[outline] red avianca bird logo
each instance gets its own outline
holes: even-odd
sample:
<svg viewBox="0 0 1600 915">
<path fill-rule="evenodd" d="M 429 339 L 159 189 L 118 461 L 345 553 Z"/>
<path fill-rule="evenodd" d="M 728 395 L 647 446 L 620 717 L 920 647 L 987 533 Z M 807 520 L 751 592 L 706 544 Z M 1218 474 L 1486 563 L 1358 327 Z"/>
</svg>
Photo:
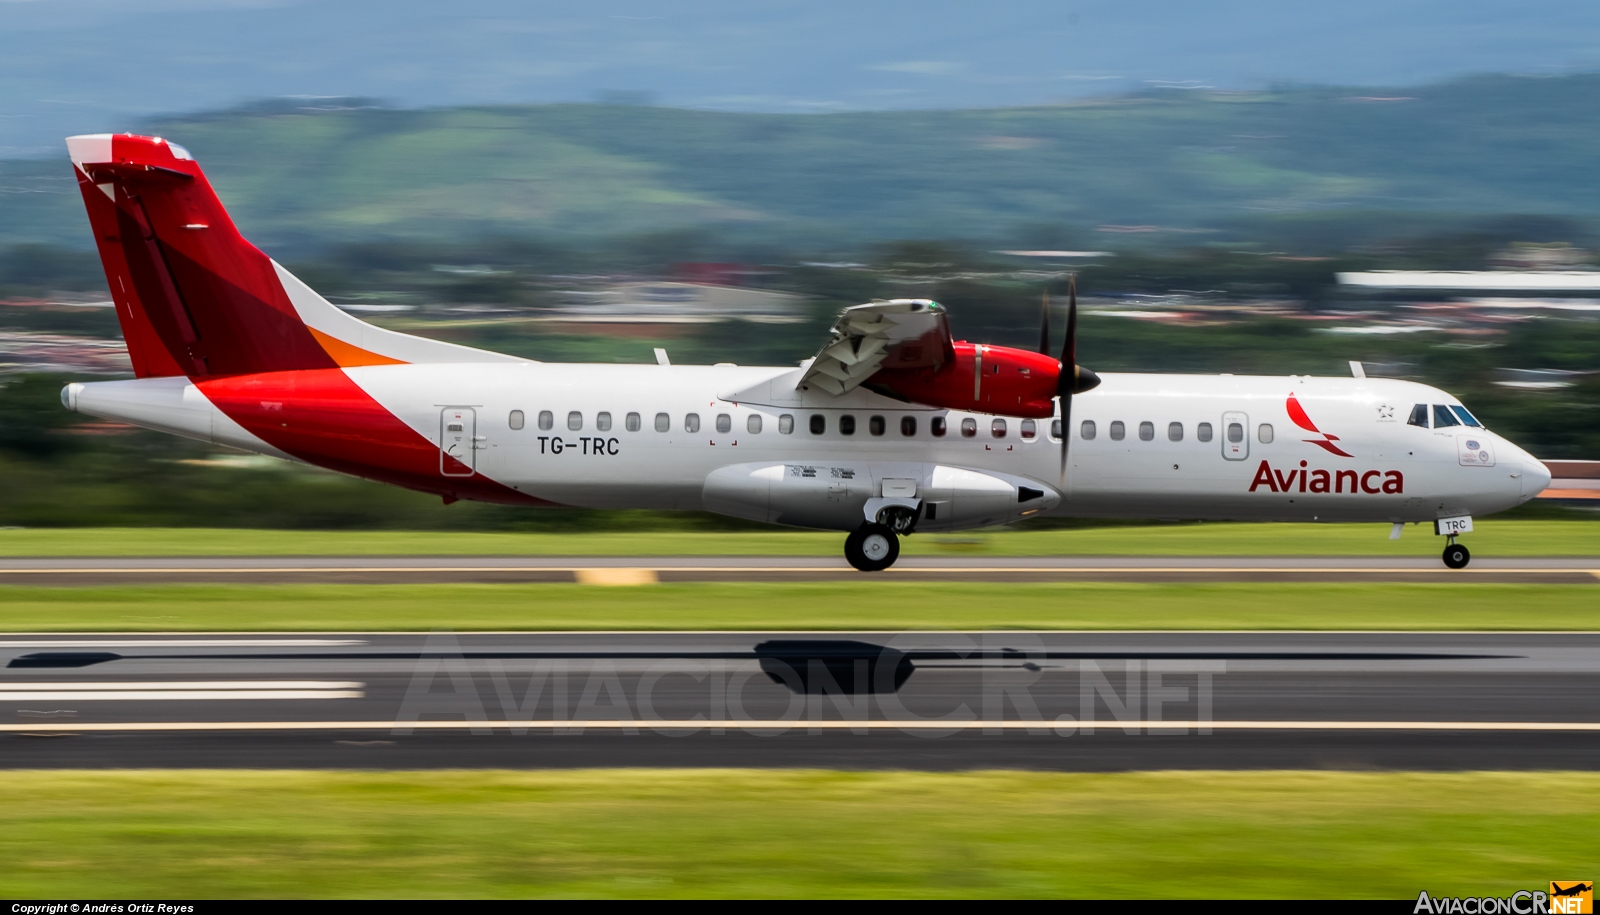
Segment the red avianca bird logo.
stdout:
<svg viewBox="0 0 1600 915">
<path fill-rule="evenodd" d="M 1305 439 L 1304 441 L 1318 446 L 1333 454 L 1345 457 L 1355 457 L 1332 443 L 1340 440 L 1338 436 L 1320 431 L 1309 417 L 1293 393 L 1287 396 L 1286 404 L 1288 415 L 1295 424 L 1301 428 L 1321 436 L 1321 439 Z"/>
</svg>

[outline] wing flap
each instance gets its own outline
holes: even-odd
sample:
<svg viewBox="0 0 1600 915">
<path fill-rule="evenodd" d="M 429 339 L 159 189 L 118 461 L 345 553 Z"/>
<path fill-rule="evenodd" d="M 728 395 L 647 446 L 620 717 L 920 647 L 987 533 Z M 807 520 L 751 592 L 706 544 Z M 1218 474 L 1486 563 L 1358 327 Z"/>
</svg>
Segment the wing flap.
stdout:
<svg viewBox="0 0 1600 915">
<path fill-rule="evenodd" d="M 930 300 L 896 299 L 846 308 L 833 327 L 829 337 L 800 378 L 797 388 L 813 386 L 838 397 L 854 389 L 886 364 L 899 368 L 936 367 L 942 365 L 953 351 L 947 316 L 942 307 Z"/>
</svg>

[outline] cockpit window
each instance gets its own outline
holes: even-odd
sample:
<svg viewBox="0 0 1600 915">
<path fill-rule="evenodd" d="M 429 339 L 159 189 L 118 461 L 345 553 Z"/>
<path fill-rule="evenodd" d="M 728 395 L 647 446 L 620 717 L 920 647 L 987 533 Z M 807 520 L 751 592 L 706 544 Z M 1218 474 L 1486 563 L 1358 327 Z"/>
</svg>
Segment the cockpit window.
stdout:
<svg viewBox="0 0 1600 915">
<path fill-rule="evenodd" d="M 1433 406 L 1433 426 L 1435 429 L 1444 427 L 1461 425 L 1460 420 L 1455 416 L 1447 405 L 1437 404 Z"/>
<path fill-rule="evenodd" d="M 1482 424 L 1463 406 L 1457 405 L 1451 405 L 1451 409 L 1461 420 L 1464 425 L 1481 428 Z"/>
<path fill-rule="evenodd" d="M 1429 409 L 1427 404 L 1418 404 L 1413 407 L 1408 422 L 1408 424 L 1425 428 L 1429 428 Z"/>
</svg>

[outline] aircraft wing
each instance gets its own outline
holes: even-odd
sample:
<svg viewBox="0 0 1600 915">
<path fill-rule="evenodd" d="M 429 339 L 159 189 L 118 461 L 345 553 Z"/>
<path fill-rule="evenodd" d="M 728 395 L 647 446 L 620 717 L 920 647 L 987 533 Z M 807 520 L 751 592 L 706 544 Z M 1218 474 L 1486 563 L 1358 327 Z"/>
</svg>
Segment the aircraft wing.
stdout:
<svg viewBox="0 0 1600 915">
<path fill-rule="evenodd" d="M 814 387 L 840 396 L 854 389 L 881 368 L 936 368 L 954 359 L 954 349 L 946 312 L 937 302 L 920 299 L 895 299 L 846 308 L 833 327 L 829 338 L 802 374 L 797 387 Z"/>
</svg>

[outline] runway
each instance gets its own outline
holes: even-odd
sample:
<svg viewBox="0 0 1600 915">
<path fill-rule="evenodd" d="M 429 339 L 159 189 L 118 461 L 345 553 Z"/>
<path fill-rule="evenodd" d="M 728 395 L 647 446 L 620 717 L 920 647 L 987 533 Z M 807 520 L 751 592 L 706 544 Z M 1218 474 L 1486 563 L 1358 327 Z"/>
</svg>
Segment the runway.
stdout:
<svg viewBox="0 0 1600 915">
<path fill-rule="evenodd" d="M 436 633 L 426 634 L 0 636 L 0 767 L 421 767 L 723 766 L 946 769 L 1011 768 L 1078 770 L 1221 768 L 1600 769 L 1600 633 L 1126 632 L 734 632 Z"/>
<path fill-rule="evenodd" d="M 864 575 L 850 568 L 842 557 L 706 556 L 686 557 L 465 557 L 366 556 L 360 557 L 0 558 L 0 584 L 83 586 L 143 583 L 450 583 L 455 582 L 633 584 L 692 582 L 861 582 Z M 1465 570 L 1447 570 L 1438 558 L 1343 557 L 1133 556 L 1055 557 L 942 556 L 905 558 L 872 580 L 943 582 L 1239 582 L 1480 582 L 1600 584 L 1600 558 L 1478 558 Z"/>
</svg>

